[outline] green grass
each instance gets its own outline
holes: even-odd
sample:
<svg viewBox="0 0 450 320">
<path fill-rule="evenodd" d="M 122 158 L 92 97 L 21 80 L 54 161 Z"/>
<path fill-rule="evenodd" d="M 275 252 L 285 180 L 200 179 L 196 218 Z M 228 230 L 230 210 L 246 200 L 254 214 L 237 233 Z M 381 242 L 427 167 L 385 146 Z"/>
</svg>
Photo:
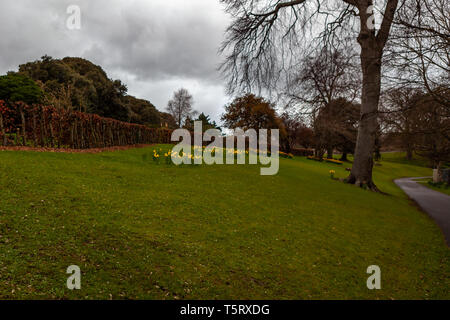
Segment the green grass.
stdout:
<svg viewBox="0 0 450 320">
<path fill-rule="evenodd" d="M 151 160 L 151 148 L 99 154 L 66 154 L 23 152 L 0 152 L 0 299 L 57 298 L 80 299 L 138 298 L 157 299 L 376 299 L 450 299 L 450 252 L 439 229 L 427 215 L 419 211 L 391 181 L 397 177 L 430 175 L 430 168 L 385 161 L 375 168 L 375 182 L 388 196 L 373 193 L 330 179 L 329 170 L 334 169 L 337 177 L 346 177 L 345 167 L 298 158 L 282 160 L 278 176 L 259 176 L 259 166 L 239 165 L 174 167 L 155 163 Z M 66 268 L 74 263 L 82 269 L 82 290 L 72 292 L 66 288 Z M 379 265 L 382 273 L 382 290 L 369 291 L 366 286 L 366 268 L 371 265 Z"/>
<path fill-rule="evenodd" d="M 405 164 L 426 167 L 430 167 L 429 160 L 426 159 L 415 154 L 412 160 L 406 160 L 406 154 L 401 152 L 397 152 L 395 153 L 383 153 L 382 158 L 384 162 L 391 162 L 401 164 Z M 421 181 L 417 181 L 427 187 L 440 192 L 450 195 L 450 188 L 445 186 L 446 185 L 440 186 L 434 186 L 429 184 L 433 179 L 424 179 Z M 431 169 L 427 176 L 431 176 L 432 174 Z"/>
<path fill-rule="evenodd" d="M 431 168 L 431 164 L 429 160 L 416 154 L 413 155 L 413 159 L 409 160 L 406 159 L 406 153 L 404 152 L 389 152 L 385 153 L 382 153 L 382 161 L 396 163 L 401 164 L 405 164 L 419 166 L 430 168 Z"/>
<path fill-rule="evenodd" d="M 432 179 L 424 179 L 426 180 L 418 181 L 418 182 L 427 187 L 431 189 L 445 194 L 450 195 L 450 187 L 445 185 L 446 184 L 442 185 L 438 186 L 439 185 L 433 185 L 429 183 L 430 181 L 431 183 Z"/>
</svg>

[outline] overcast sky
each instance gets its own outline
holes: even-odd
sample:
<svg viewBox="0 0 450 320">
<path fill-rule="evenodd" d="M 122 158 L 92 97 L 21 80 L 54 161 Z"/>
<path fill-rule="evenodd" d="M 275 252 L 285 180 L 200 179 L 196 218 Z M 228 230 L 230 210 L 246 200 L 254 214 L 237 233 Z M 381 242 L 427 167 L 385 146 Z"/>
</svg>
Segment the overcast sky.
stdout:
<svg viewBox="0 0 450 320">
<path fill-rule="evenodd" d="M 23 0 L 0 0 L 0 47 L 2 51 L 0 61 L 0 74 L 17 69 L 19 64 L 36 60 L 45 54 L 58 58 L 73 56 L 85 58 L 103 67 L 110 78 L 122 80 L 128 86 L 129 94 L 149 100 L 160 110 L 164 110 L 174 91 L 182 87 L 187 88 L 194 96 L 196 110 L 207 113 L 215 120 L 219 120 L 223 107 L 230 99 L 225 95 L 224 84 L 217 69 L 222 59 L 217 53 L 229 20 L 218 0 Z M 71 5 L 78 5 L 81 10 L 81 30 L 69 30 L 66 25 L 68 17 L 67 8 Z"/>
</svg>

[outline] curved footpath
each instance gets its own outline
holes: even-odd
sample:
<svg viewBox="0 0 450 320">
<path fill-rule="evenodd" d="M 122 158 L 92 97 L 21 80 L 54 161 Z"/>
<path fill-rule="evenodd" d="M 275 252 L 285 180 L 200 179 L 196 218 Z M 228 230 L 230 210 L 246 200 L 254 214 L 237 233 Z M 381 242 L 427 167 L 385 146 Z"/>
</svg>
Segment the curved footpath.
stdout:
<svg viewBox="0 0 450 320">
<path fill-rule="evenodd" d="M 427 213 L 434 219 L 441 229 L 445 237 L 448 246 L 450 246 L 450 196 L 428 188 L 415 181 L 419 179 L 429 178 L 425 177 L 423 178 L 408 178 L 398 179 L 394 181 L 397 185 Z"/>
</svg>

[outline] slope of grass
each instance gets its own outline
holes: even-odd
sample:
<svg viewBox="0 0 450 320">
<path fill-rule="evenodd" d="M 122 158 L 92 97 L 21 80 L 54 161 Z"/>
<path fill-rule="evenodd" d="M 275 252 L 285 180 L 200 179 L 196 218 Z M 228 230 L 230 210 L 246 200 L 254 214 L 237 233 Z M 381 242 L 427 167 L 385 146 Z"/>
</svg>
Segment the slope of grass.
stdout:
<svg viewBox="0 0 450 320">
<path fill-rule="evenodd" d="M 437 226 L 423 213 L 416 209 L 392 181 L 396 177 L 430 175 L 430 169 L 386 161 L 374 169 L 377 186 L 391 195 L 376 194 L 330 179 L 328 171 L 334 169 L 338 177 L 346 176 L 345 167 L 297 158 L 293 160 L 282 159 L 278 176 L 259 176 L 259 166 L 239 165 L 175 167 L 152 163 L 151 148 L 99 154 L 66 154 L 19 152 L 0 152 L 0 299 L 25 298 L 115 299 L 122 298 L 175 299 L 308 299 L 314 298 L 337 299 L 411 299 L 449 298 L 450 253 Z M 72 292 L 66 288 L 66 268 L 70 265 L 80 265 L 82 272 L 82 290 Z M 369 291 L 366 286 L 366 268 L 371 265 L 379 265 L 382 272 L 382 290 Z"/>
<path fill-rule="evenodd" d="M 445 194 L 450 195 L 450 187 L 445 184 L 436 185 L 434 184 L 430 184 L 432 181 L 432 179 L 423 179 L 425 180 L 417 181 L 426 187 L 431 189 Z"/>
<path fill-rule="evenodd" d="M 406 154 L 401 152 L 396 153 L 385 153 L 381 156 L 384 162 L 389 162 L 420 166 L 425 167 L 430 167 L 430 164 L 428 160 L 415 154 L 412 160 L 406 160 Z M 450 195 L 450 188 L 445 185 L 437 186 L 427 183 L 432 181 L 432 179 L 424 179 L 418 182 L 431 189 L 441 192 L 445 194 Z M 431 169 L 427 177 L 432 175 Z M 447 162 L 445 165 L 449 165 Z"/>
<path fill-rule="evenodd" d="M 393 162 L 393 163 L 404 164 L 420 166 L 424 167 L 431 168 L 431 164 L 429 160 L 419 155 L 415 154 L 414 154 L 412 159 L 411 160 L 407 160 L 405 152 L 389 152 L 385 153 L 382 153 L 382 161 Z"/>
</svg>

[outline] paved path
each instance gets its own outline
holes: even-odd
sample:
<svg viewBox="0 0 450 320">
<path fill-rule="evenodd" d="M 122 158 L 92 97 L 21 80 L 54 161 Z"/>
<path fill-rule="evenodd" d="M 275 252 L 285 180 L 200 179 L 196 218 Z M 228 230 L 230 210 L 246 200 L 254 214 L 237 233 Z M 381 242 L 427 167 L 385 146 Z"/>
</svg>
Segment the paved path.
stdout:
<svg viewBox="0 0 450 320">
<path fill-rule="evenodd" d="M 395 180 L 395 183 L 411 198 L 418 203 L 418 205 L 434 219 L 441 229 L 446 239 L 447 245 L 450 246 L 450 196 L 428 188 L 415 181 L 430 177 L 425 177 L 423 178 L 407 178 Z"/>
</svg>

